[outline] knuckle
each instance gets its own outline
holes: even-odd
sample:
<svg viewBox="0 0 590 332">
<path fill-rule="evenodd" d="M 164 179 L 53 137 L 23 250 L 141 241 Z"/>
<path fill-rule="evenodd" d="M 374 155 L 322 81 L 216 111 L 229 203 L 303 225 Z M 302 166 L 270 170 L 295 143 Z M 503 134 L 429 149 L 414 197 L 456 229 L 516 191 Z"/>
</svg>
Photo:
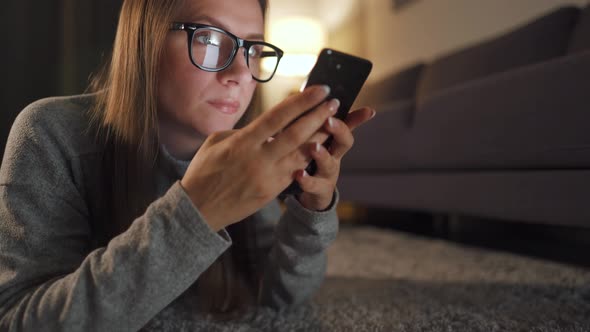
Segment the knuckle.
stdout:
<svg viewBox="0 0 590 332">
<path fill-rule="evenodd" d="M 350 135 L 346 145 L 347 145 L 348 148 L 350 148 L 354 145 L 355 141 L 355 140 L 354 136 Z"/>
<path fill-rule="evenodd" d="M 273 128 L 274 128 L 273 123 L 275 120 L 271 120 L 270 117 L 268 120 L 260 122 L 257 126 L 256 130 L 252 130 L 255 131 L 257 130 L 261 132 L 267 133 L 271 132 Z"/>
<path fill-rule="evenodd" d="M 220 156 L 222 160 L 231 162 L 232 161 L 236 161 L 242 159 L 240 147 L 233 144 L 227 144 L 229 145 L 224 145 L 222 149 L 220 151 Z"/>
<path fill-rule="evenodd" d="M 260 117 L 259 120 L 255 124 L 252 130 L 254 131 L 258 130 L 267 133 L 272 132 L 273 134 L 280 129 L 283 122 L 282 117 L 280 113 L 274 113 L 270 112 Z"/>
<path fill-rule="evenodd" d="M 284 120 L 283 119 L 284 116 L 280 115 L 282 114 L 274 114 L 274 116 L 269 116 L 267 119 L 266 123 L 267 129 L 272 130 L 276 129 L 274 128 L 279 128 L 281 127 Z"/>
<path fill-rule="evenodd" d="M 288 163 L 288 168 L 290 169 L 290 173 L 293 174 L 298 170 L 307 165 L 306 161 L 307 157 L 299 150 L 297 150 L 287 157 L 285 161 Z"/>
<path fill-rule="evenodd" d="M 205 140 L 203 143 L 204 146 L 207 146 L 214 145 L 217 141 L 216 137 L 213 135 L 209 135 Z"/>
<path fill-rule="evenodd" d="M 308 162 L 309 164 L 310 159 L 307 155 L 300 150 L 297 150 L 295 154 L 294 155 L 294 162 L 298 165 L 300 165 L 305 166 Z"/>
<path fill-rule="evenodd" d="M 219 132 L 215 132 L 208 136 L 206 140 L 212 142 L 216 142 L 220 140 L 221 140 L 222 136 L 223 135 Z"/>
<path fill-rule="evenodd" d="M 329 162 L 328 167 L 328 171 L 331 173 L 335 173 L 339 171 L 339 163 L 334 158 L 330 158 L 331 162 Z"/>
<path fill-rule="evenodd" d="M 307 192 L 314 192 L 317 186 L 315 179 L 309 176 L 304 178 L 300 181 L 300 184 L 303 190 Z"/>
<path fill-rule="evenodd" d="M 302 133 L 302 131 L 295 127 L 290 130 L 285 131 L 284 134 L 285 135 L 287 140 L 294 143 L 297 143 L 305 141 L 307 137 Z"/>
<path fill-rule="evenodd" d="M 256 195 L 261 198 L 268 196 L 267 192 L 268 192 L 267 186 L 264 182 L 260 181 L 257 181 L 253 186 L 254 192 L 258 194 Z"/>
<path fill-rule="evenodd" d="M 246 126 L 238 130 L 238 131 L 235 135 L 235 136 L 238 141 L 249 140 L 255 135 L 255 127 L 252 122 Z"/>
</svg>

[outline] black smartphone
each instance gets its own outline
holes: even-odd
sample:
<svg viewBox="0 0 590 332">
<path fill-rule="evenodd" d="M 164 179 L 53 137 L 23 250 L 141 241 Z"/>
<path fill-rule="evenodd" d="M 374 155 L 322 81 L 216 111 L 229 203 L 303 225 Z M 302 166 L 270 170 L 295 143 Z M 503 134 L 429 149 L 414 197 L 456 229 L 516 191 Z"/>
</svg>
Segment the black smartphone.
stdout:
<svg viewBox="0 0 590 332">
<path fill-rule="evenodd" d="M 312 85 L 328 85 L 331 91 L 326 100 L 330 100 L 336 97 L 340 102 L 340 106 L 335 117 L 342 120 L 345 119 L 362 87 L 370 74 L 372 67 L 372 63 L 368 60 L 331 49 L 322 49 L 316 62 L 301 90 Z M 281 193 L 281 196 L 301 193 L 301 189 L 298 183 L 295 181 Z M 314 175 L 317 169 L 317 164 L 313 161 L 307 166 L 306 170 L 310 175 Z M 329 147 L 333 137 L 330 137 L 323 145 Z"/>
</svg>

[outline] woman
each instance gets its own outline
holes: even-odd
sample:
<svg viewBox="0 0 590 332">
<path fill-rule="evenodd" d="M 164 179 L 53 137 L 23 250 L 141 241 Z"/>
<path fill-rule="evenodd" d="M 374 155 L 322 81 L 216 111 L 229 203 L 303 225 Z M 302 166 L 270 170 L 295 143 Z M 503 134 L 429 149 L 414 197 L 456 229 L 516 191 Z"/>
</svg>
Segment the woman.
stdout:
<svg viewBox="0 0 590 332">
<path fill-rule="evenodd" d="M 123 4 L 110 67 L 94 82 L 94 94 L 38 101 L 23 111 L 13 125 L 0 174 L 0 330 L 105 330 L 138 330 L 179 298 L 207 310 L 228 311 L 250 302 L 279 309 L 295 305 L 309 298 L 322 281 L 326 262 L 325 249 L 336 236 L 338 225 L 335 209 L 338 200 L 335 188 L 341 158 L 352 145 L 351 129 L 372 117 L 375 111 L 364 109 L 351 113 L 345 122 L 332 118 L 339 101 L 323 101 L 329 93 L 327 87 L 313 87 L 288 99 L 247 124 L 235 127 L 245 117 L 258 83 L 268 81 L 273 75 L 259 69 L 261 58 L 278 63 L 281 50 L 263 42 L 265 0 L 126 0 Z M 276 198 L 294 180 L 298 181 L 304 193 L 285 199 L 286 209 L 282 216 Z M 318 171 L 313 177 L 302 171 L 312 158 L 318 163 Z M 329 134 L 335 136 L 330 151 L 320 146 Z M 314 110 L 299 118 L 308 109 Z"/>
</svg>

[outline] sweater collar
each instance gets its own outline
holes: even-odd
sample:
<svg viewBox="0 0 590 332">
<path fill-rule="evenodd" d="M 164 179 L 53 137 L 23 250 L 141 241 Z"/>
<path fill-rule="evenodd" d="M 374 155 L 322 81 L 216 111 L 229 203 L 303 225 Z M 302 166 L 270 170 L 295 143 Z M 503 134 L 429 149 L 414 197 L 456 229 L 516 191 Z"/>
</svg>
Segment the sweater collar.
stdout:
<svg viewBox="0 0 590 332">
<path fill-rule="evenodd" d="M 162 143 L 160 146 L 160 163 L 167 175 L 172 176 L 176 178 L 182 178 L 186 172 L 191 160 L 182 160 L 174 158 L 168 151 Z"/>
</svg>

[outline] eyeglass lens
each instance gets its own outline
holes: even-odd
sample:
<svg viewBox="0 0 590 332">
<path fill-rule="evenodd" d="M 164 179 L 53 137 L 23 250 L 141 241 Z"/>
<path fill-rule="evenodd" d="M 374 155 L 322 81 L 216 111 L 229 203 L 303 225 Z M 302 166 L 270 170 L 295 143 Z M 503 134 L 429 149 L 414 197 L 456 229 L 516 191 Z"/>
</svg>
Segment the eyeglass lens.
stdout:
<svg viewBox="0 0 590 332">
<path fill-rule="evenodd" d="M 234 39 L 228 35 L 222 32 L 210 29 L 197 29 L 193 35 L 192 44 L 192 57 L 194 62 L 205 69 L 216 70 L 224 67 L 231 61 L 231 57 L 237 45 Z M 266 80 L 271 77 L 278 62 L 278 54 L 273 48 L 260 44 L 254 44 L 247 49 L 248 59 L 248 65 L 253 76 L 260 80 Z"/>
</svg>

